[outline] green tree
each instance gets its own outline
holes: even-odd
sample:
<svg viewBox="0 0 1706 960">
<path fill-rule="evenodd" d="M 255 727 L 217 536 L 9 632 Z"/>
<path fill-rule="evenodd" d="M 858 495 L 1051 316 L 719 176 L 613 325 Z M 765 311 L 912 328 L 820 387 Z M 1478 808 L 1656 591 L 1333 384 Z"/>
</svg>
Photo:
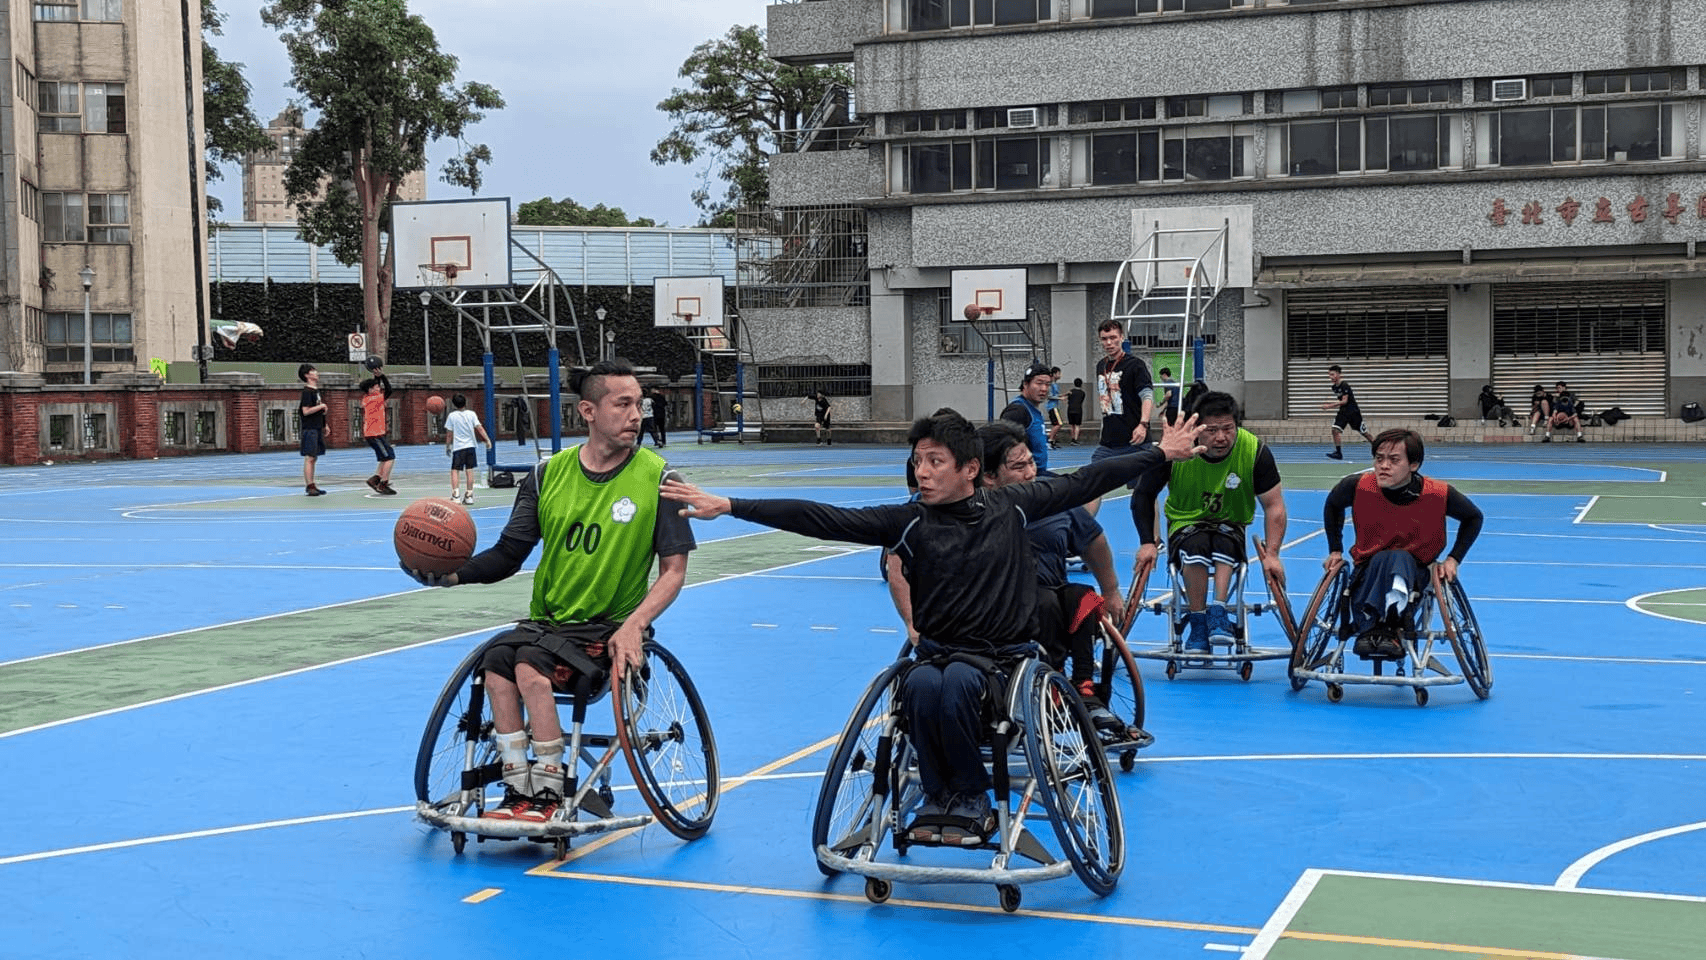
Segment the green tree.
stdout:
<svg viewBox="0 0 1706 960">
<path fill-rule="evenodd" d="M 387 213 L 405 176 L 424 169 L 426 145 L 443 138 L 455 138 L 463 150 L 442 169 L 442 180 L 477 193 L 491 152 L 485 144 L 470 144 L 462 138 L 467 128 L 504 103 L 496 88 L 477 82 L 456 83 L 457 59 L 440 51 L 433 30 L 401 0 L 274 0 L 260 10 L 264 23 L 279 30 L 292 66 L 292 85 L 318 117 L 298 147 L 284 177 L 288 199 L 297 205 L 302 239 L 329 247 L 342 264 L 361 264 L 365 331 L 372 349 L 383 354 L 387 341 L 396 256 L 388 242 L 381 246 Z"/>
<path fill-rule="evenodd" d="M 204 0 L 201 9 L 205 178 L 209 184 L 223 177 L 222 164 L 240 163 L 246 154 L 270 149 L 274 146 L 250 107 L 250 87 L 242 72 L 243 64 L 222 60 L 208 38 L 222 36 L 222 26 L 227 18 L 217 10 L 213 0 Z M 207 196 L 207 216 L 213 221 L 222 208 L 222 202 L 211 194 Z"/>
<path fill-rule="evenodd" d="M 630 221 L 621 207 L 608 207 L 601 203 L 589 209 L 566 197 L 559 201 L 545 197 L 540 199 L 522 203 L 517 209 L 516 220 L 517 225 L 533 226 L 654 227 L 660 225 L 650 218 L 637 218 Z"/>
<path fill-rule="evenodd" d="M 851 72 L 844 66 L 789 66 L 766 56 L 763 31 L 759 27 L 736 25 L 725 36 L 697 45 L 678 73 L 691 84 L 675 90 L 657 106 L 677 124 L 650 152 L 654 164 L 710 162 L 691 198 L 705 215 L 705 225 L 732 226 L 734 210 L 767 206 L 769 197 L 767 155 L 776 151 L 782 135 L 799 129 L 832 85 L 852 86 Z M 720 196 L 712 196 L 712 177 L 726 184 Z"/>
</svg>

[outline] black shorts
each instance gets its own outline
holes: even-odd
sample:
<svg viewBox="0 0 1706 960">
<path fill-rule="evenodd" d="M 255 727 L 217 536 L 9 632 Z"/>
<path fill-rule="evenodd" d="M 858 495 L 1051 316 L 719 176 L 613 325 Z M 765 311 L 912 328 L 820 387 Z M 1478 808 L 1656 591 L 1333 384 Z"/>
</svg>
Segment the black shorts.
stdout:
<svg viewBox="0 0 1706 960">
<path fill-rule="evenodd" d="M 1062 421 L 1058 409 L 1049 409 L 1047 416 L 1048 422 L 1052 425 L 1057 427 L 1061 425 Z"/>
<path fill-rule="evenodd" d="M 1174 565 L 1213 566 L 1217 564 L 1239 565 L 1246 562 L 1244 527 L 1230 523 L 1200 523 L 1184 527 L 1170 535 L 1168 547 Z"/>
<path fill-rule="evenodd" d="M 384 436 L 374 436 L 365 438 L 371 449 L 375 452 L 377 461 L 381 463 L 394 460 L 396 455 L 388 439 Z"/>
<path fill-rule="evenodd" d="M 1349 426 L 1360 433 L 1367 433 L 1365 423 L 1359 410 L 1350 410 L 1341 407 L 1334 421 L 1334 430 L 1341 430 Z"/>
<path fill-rule="evenodd" d="M 301 433 L 299 451 L 301 456 L 313 458 L 325 455 L 326 448 L 322 429 L 304 428 Z"/>
<path fill-rule="evenodd" d="M 469 470 L 477 468 L 477 461 L 476 448 L 471 447 L 458 449 L 452 452 L 451 465 L 451 470 Z"/>
<path fill-rule="evenodd" d="M 1081 426 L 1083 422 L 1083 414 L 1082 409 L 1073 410 L 1069 409 L 1068 416 L 1068 421 L 1071 426 Z"/>
<path fill-rule="evenodd" d="M 609 664 L 608 652 L 605 646 L 620 624 L 610 621 L 556 625 L 535 621 L 522 621 L 513 628 L 490 639 L 480 669 L 514 682 L 517 663 L 525 663 L 538 673 L 552 679 L 554 689 L 566 692 L 571 691 L 576 671 L 571 660 L 554 652 L 541 643 L 573 645 L 595 666 L 607 672 Z M 595 678 L 602 683 L 603 676 Z"/>
<path fill-rule="evenodd" d="M 827 429 L 831 427 L 831 420 L 830 416 L 826 415 L 821 417 L 816 418 L 816 424 L 821 427 Z"/>
</svg>

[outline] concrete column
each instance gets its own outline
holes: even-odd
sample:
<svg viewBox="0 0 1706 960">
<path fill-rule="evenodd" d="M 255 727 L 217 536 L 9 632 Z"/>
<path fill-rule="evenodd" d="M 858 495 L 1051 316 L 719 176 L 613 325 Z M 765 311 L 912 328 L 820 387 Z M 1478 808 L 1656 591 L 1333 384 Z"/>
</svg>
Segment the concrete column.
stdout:
<svg viewBox="0 0 1706 960">
<path fill-rule="evenodd" d="M 1058 284 L 1050 287 L 1051 341 L 1047 346 L 1052 365 L 1061 367 L 1064 382 L 1061 389 L 1062 399 L 1071 388 L 1073 378 L 1090 379 L 1094 369 L 1090 348 L 1094 335 L 1094 325 L 1089 314 L 1088 287 L 1084 284 Z M 1064 422 L 1064 398 L 1061 416 Z"/>
<path fill-rule="evenodd" d="M 1244 308 L 1244 415 L 1253 419 L 1282 419 L 1285 415 L 1285 357 L 1284 290 L 1249 291 L 1246 297 L 1247 304 Z M 1269 303 L 1259 305 L 1264 297 Z"/>
<path fill-rule="evenodd" d="M 908 317 L 906 291 L 887 287 L 887 270 L 873 269 L 871 273 L 870 332 L 872 379 L 871 417 L 872 421 L 909 422 L 915 417 L 911 385 L 913 366 L 912 327 Z"/>
<path fill-rule="evenodd" d="M 1668 416 L 1675 417 L 1679 408 L 1686 402 L 1706 403 L 1706 280 L 1671 280 L 1668 301 L 1667 341 L 1669 357 Z"/>
<path fill-rule="evenodd" d="M 1461 420 L 1479 417 L 1478 397 L 1482 386 L 1492 382 L 1492 351 L 1491 334 L 1492 320 L 1490 283 L 1453 285 L 1448 294 L 1448 330 L 1450 377 L 1448 407 L 1451 415 Z"/>
</svg>

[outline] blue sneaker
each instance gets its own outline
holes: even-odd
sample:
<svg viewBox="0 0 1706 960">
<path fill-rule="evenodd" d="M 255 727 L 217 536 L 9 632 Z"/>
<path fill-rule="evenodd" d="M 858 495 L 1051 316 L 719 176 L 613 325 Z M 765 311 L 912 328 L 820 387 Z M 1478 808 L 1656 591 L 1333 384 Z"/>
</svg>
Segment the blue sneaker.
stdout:
<svg viewBox="0 0 1706 960">
<path fill-rule="evenodd" d="M 1210 637 L 1216 639 L 1223 639 L 1230 642 L 1235 640 L 1232 621 L 1224 605 L 1218 604 L 1211 604 L 1206 611 L 1207 630 Z"/>
<path fill-rule="evenodd" d="M 1211 652 L 1208 629 L 1207 613 L 1203 611 L 1192 611 L 1187 614 L 1187 634 L 1184 644 L 1184 651 L 1207 653 Z"/>
</svg>

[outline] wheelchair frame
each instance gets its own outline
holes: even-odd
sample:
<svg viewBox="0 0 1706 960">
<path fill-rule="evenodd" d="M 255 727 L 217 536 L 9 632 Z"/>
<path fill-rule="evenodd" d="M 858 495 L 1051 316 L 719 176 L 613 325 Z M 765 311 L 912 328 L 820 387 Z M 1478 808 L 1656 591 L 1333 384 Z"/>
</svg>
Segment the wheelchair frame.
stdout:
<svg viewBox="0 0 1706 960">
<path fill-rule="evenodd" d="M 1484 638 L 1459 579 L 1445 583 L 1439 564 L 1431 565 L 1429 581 L 1414 600 L 1412 620 L 1416 636 L 1402 636 L 1402 657 L 1362 657 L 1371 664 L 1371 674 L 1349 673 L 1346 667 L 1346 645 L 1353 639 L 1348 606 L 1354 567 L 1341 561 L 1324 575 L 1300 623 L 1288 670 L 1293 691 L 1301 690 L 1312 679 L 1326 683 L 1328 702 L 1341 703 L 1346 683 L 1413 687 L 1417 707 L 1428 704 L 1430 687 L 1466 683 L 1479 700 L 1489 698 L 1494 677 Z M 1451 671 L 1435 650 L 1442 640 L 1450 648 L 1461 672 Z M 1394 664 L 1395 672 L 1389 675 L 1383 671 L 1387 663 Z"/>
<path fill-rule="evenodd" d="M 1096 693 L 1111 712 L 1128 723 L 1124 737 L 1098 731 L 1098 736 L 1108 754 L 1117 758 L 1123 773 L 1134 769 L 1137 751 L 1152 745 L 1155 739 L 1144 727 L 1146 716 L 1146 701 L 1142 678 L 1132 652 L 1112 618 L 1102 612 L 1093 648 L 1094 673 L 1092 679 Z"/>
<path fill-rule="evenodd" d="M 644 665 L 617 684 L 619 695 L 611 697 L 616 733 L 596 733 L 585 730 L 586 709 L 612 692 L 609 682 L 582 700 L 573 694 L 557 693 L 557 705 L 571 707 L 571 722 L 565 726 L 567 776 L 562 806 L 550 820 L 539 823 L 483 818 L 489 786 L 502 783 L 501 762 L 492 739 L 493 726 L 478 668 L 492 640 L 485 641 L 462 660 L 440 694 L 422 736 L 414 772 L 418 819 L 450 833 L 453 850 L 460 855 L 470 834 L 478 841 L 528 839 L 553 844 L 556 859 L 565 858 L 573 837 L 645 826 L 655 821 L 683 840 L 695 840 L 709 829 L 718 804 L 720 785 L 715 741 L 701 699 L 678 659 L 656 641 L 647 639 L 643 645 Z M 620 750 L 649 813 L 617 816 L 610 770 Z M 682 768 L 696 768 L 683 780 Z"/>
<path fill-rule="evenodd" d="M 988 868 L 960 868 L 877 861 L 886 840 L 902 857 L 912 845 L 904 829 L 924 799 L 899 703 L 900 684 L 912 662 L 902 659 L 886 667 L 867 687 L 838 741 L 820 787 L 813 823 L 812 846 L 821 871 L 828 877 L 845 872 L 865 877 L 865 895 L 873 904 L 887 901 L 895 883 L 993 883 L 1002 909 L 1015 912 L 1021 904 L 1020 885 L 1076 874 L 1092 892 L 1102 897 L 1114 889 L 1124 865 L 1123 819 L 1106 751 L 1092 746 L 1099 741 L 1086 709 L 1066 678 L 1033 654 L 1015 664 L 1002 693 L 1011 721 L 992 725 L 993 743 L 985 747 L 985 760 L 994 765 L 997 827 L 990 840 L 965 850 L 995 851 Z M 1026 825 L 1040 815 L 1049 820 L 1063 856 L 1051 852 Z M 1013 866 L 1015 857 L 1024 857 L 1038 866 Z"/>
<path fill-rule="evenodd" d="M 1289 604 L 1284 591 L 1263 568 L 1263 574 L 1271 599 L 1268 603 L 1248 603 L 1245 598 L 1245 582 L 1249 564 L 1246 559 L 1232 571 L 1227 608 L 1232 617 L 1233 638 L 1210 637 L 1210 652 L 1186 651 L 1183 645 L 1183 630 L 1187 611 L 1184 607 L 1185 586 L 1181 567 L 1168 559 L 1166 563 L 1171 588 L 1163 598 L 1148 602 L 1142 601 L 1154 566 L 1138 568 L 1127 604 L 1127 631 L 1135 620 L 1135 611 L 1140 609 L 1166 617 L 1168 640 L 1163 648 L 1132 651 L 1134 657 L 1166 661 L 1165 673 L 1169 680 L 1176 679 L 1181 669 L 1226 670 L 1235 671 L 1241 680 L 1249 681 L 1253 675 L 1253 664 L 1258 661 L 1291 659 L 1295 629 L 1291 623 Z M 1286 648 L 1259 647 L 1249 644 L 1249 617 L 1275 611 L 1289 644 Z M 1259 559 L 1269 552 L 1260 537 L 1251 536 Z M 1214 588 L 1211 570 L 1208 587 L 1211 594 Z"/>
</svg>

